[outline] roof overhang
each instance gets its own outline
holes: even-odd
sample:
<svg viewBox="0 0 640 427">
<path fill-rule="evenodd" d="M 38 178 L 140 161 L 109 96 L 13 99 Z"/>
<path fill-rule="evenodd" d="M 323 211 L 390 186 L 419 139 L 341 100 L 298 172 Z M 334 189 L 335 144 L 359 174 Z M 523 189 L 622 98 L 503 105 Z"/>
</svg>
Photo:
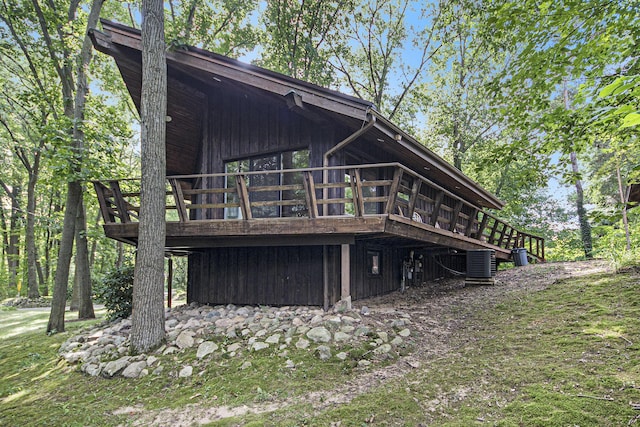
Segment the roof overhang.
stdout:
<svg viewBox="0 0 640 427">
<path fill-rule="evenodd" d="M 359 130 L 373 113 L 376 119 L 373 129 L 361 138 L 379 145 L 385 150 L 395 152 L 408 167 L 420 172 L 424 170 L 424 175 L 480 207 L 501 209 L 504 203 L 376 111 L 372 103 L 325 88 L 198 48 L 188 46 L 183 49 L 168 51 L 166 55 L 168 72 L 172 75 L 190 76 L 205 91 L 207 86 L 228 85 L 268 96 L 311 116 L 317 113 L 325 118 L 337 119 L 342 125 L 354 131 Z M 141 74 L 141 53 L 142 46 L 140 30 L 102 19 L 103 32 L 92 30 L 90 34 L 96 49 L 113 57 L 120 68 L 130 93 L 134 101 L 139 101 Z M 182 96 L 189 105 L 193 116 L 201 113 L 195 109 L 192 101 L 198 97 L 188 85 L 174 90 L 174 97 Z M 186 117 L 185 107 L 168 105 L 168 116 L 179 114 L 183 121 L 190 121 L 194 134 L 199 125 L 197 117 Z M 187 170 L 181 171 L 176 168 L 171 173 L 192 173 Z M 186 164 L 184 160 L 180 159 L 175 164 Z M 181 140 L 187 135 L 177 133 Z M 124 68 L 128 69 L 129 74 L 125 75 Z M 168 125 L 168 143 L 170 130 Z"/>
</svg>

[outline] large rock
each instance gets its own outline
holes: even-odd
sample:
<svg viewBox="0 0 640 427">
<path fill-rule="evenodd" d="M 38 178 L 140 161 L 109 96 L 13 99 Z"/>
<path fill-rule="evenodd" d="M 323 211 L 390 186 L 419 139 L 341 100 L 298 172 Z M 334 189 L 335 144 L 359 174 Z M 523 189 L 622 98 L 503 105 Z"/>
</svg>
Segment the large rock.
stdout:
<svg viewBox="0 0 640 427">
<path fill-rule="evenodd" d="M 264 349 L 269 348 L 269 344 L 264 342 L 259 341 L 255 341 L 252 345 L 252 347 L 251 347 L 253 351 L 259 351 Z"/>
<path fill-rule="evenodd" d="M 322 345 L 320 345 L 316 350 L 318 357 L 322 360 L 327 360 L 331 358 L 332 354 L 331 355 L 331 350 L 328 346 Z"/>
<path fill-rule="evenodd" d="M 196 356 L 199 360 L 214 352 L 219 348 L 217 344 L 213 342 L 209 341 L 204 341 L 199 345 Z"/>
<path fill-rule="evenodd" d="M 191 331 L 185 330 L 180 333 L 176 339 L 175 345 L 181 349 L 189 348 L 193 347 L 193 346 L 195 342 L 193 337 L 194 333 Z"/>
<path fill-rule="evenodd" d="M 334 334 L 334 340 L 337 342 L 343 342 L 347 341 L 351 339 L 351 335 L 347 333 L 340 331 L 339 331 Z"/>
<path fill-rule="evenodd" d="M 100 374 L 101 370 L 99 365 L 98 364 L 90 363 L 82 364 L 81 371 L 93 377 L 97 376 Z"/>
<path fill-rule="evenodd" d="M 179 375 L 180 378 L 184 378 L 191 377 L 193 373 L 193 367 L 191 366 L 185 366 L 180 370 Z"/>
<path fill-rule="evenodd" d="M 309 347 L 310 343 L 309 341 L 303 338 L 299 338 L 299 340 L 295 344 L 298 349 L 305 349 Z"/>
<path fill-rule="evenodd" d="M 390 352 L 392 348 L 390 344 L 386 343 L 374 349 L 374 353 L 379 354 L 386 354 Z"/>
<path fill-rule="evenodd" d="M 116 360 L 108 362 L 102 371 L 102 374 L 107 377 L 112 377 L 114 376 L 126 368 L 130 364 L 129 359 L 131 358 L 127 355 Z"/>
<path fill-rule="evenodd" d="M 122 373 L 122 376 L 126 378 L 138 378 L 143 370 L 147 367 L 147 362 L 143 360 L 141 361 L 135 362 L 126 367 Z"/>
<path fill-rule="evenodd" d="M 307 332 L 306 336 L 312 341 L 317 343 L 322 342 L 326 343 L 331 341 L 331 333 L 323 326 L 313 328 Z"/>
</svg>

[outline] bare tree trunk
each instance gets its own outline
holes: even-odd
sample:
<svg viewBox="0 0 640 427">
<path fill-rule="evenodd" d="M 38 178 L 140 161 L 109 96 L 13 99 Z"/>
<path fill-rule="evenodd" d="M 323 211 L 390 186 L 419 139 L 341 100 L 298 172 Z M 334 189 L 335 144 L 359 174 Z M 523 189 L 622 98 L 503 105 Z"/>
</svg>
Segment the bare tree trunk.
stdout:
<svg viewBox="0 0 640 427">
<path fill-rule="evenodd" d="M 71 210 L 70 206 L 75 205 L 77 210 L 81 190 L 79 182 L 69 182 L 67 188 L 67 194 L 62 236 L 61 236 L 54 284 L 53 295 L 49 320 L 47 328 L 48 333 L 64 332 L 64 314 L 66 305 L 67 289 L 69 275 L 70 263 L 73 248 L 75 225 L 75 217 L 71 217 Z M 80 189 L 74 188 L 76 186 Z"/>
<path fill-rule="evenodd" d="M 35 237 L 35 221 L 36 199 L 35 189 L 37 180 L 37 173 L 31 172 L 29 176 L 27 191 L 27 214 L 25 238 L 27 257 L 28 298 L 36 299 L 40 297 L 38 288 L 37 265 L 37 253 Z M 39 167 L 34 161 L 34 171 Z"/>
<path fill-rule="evenodd" d="M 69 311 L 72 312 L 78 311 L 79 305 L 79 287 L 78 283 L 79 279 L 77 258 L 74 267 L 75 271 L 71 294 L 71 300 L 69 306 Z M 76 251 L 76 258 L 77 256 L 77 249 Z"/>
<path fill-rule="evenodd" d="M 88 90 L 86 70 L 91 60 L 92 45 L 87 31 L 96 26 L 102 5 L 104 0 L 94 0 L 91 7 L 77 71 L 76 93 L 71 104 L 72 95 L 69 83 L 72 79 L 71 72 L 66 66 L 60 70 L 60 77 L 63 82 L 63 95 L 67 104 L 65 106 L 65 115 L 73 120 L 73 148 L 77 155 L 73 170 L 74 174 L 80 171 L 84 146 L 84 134 L 81 127 L 84 119 L 85 101 Z M 50 316 L 47 328 L 47 333 L 64 331 L 64 314 L 69 274 L 69 267 L 72 253 L 78 207 L 82 199 L 82 187 L 75 177 L 68 185 L 62 236 L 60 244 L 54 287 L 54 291 Z"/>
<path fill-rule="evenodd" d="M 82 196 L 80 198 L 76 222 L 76 285 L 78 289 L 78 299 L 79 303 L 78 312 L 78 319 L 84 319 L 95 318 L 95 315 L 91 298 L 91 293 L 92 286 L 89 265 L 89 261 L 88 246 L 86 232 L 86 222 L 85 209 Z"/>
<path fill-rule="evenodd" d="M 584 193 L 581 180 L 577 179 L 575 183 L 576 193 L 576 204 L 583 247 L 586 259 L 589 259 L 593 258 L 592 247 L 591 227 L 588 221 L 587 214 L 584 204 Z M 572 152 L 570 155 L 573 172 L 576 176 L 579 172 L 576 152 Z"/>
<path fill-rule="evenodd" d="M 8 267 L 9 273 L 8 292 L 13 292 L 14 296 L 17 292 L 18 274 L 20 258 L 20 234 L 18 225 L 20 214 L 19 196 L 20 192 L 20 187 L 17 186 L 12 189 L 11 202 L 10 230 L 9 235 L 7 251 Z"/>
<path fill-rule="evenodd" d="M 593 258 L 592 247 L 591 227 L 588 221 L 586 210 L 584 206 L 584 192 L 581 180 L 578 178 L 579 174 L 579 169 L 577 157 L 577 153 L 574 151 L 570 153 L 570 158 L 572 170 L 573 173 L 576 178 L 575 186 L 576 190 L 576 205 L 584 253 L 586 258 L 589 259 Z M 563 90 L 563 94 L 565 107 L 566 111 L 571 109 L 569 98 L 569 94 L 566 79 L 564 79 Z"/>
<path fill-rule="evenodd" d="M 145 352 L 161 344 L 164 338 L 164 251 L 165 239 L 166 149 L 165 145 L 166 127 L 167 77 L 164 35 L 164 13 L 162 0 L 142 0 L 142 82 L 141 105 L 141 192 L 138 248 L 135 267 L 131 338 L 131 344 L 133 352 Z"/>
</svg>

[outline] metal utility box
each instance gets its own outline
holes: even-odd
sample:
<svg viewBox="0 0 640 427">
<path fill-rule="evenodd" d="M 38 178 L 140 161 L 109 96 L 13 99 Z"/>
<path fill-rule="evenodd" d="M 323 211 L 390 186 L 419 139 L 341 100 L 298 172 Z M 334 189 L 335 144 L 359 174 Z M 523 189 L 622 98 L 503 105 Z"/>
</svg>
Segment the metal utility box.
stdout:
<svg viewBox="0 0 640 427">
<path fill-rule="evenodd" d="M 478 250 L 467 250 L 467 272 L 466 276 L 469 278 L 480 279 L 491 279 L 496 273 L 496 262 L 495 251 L 491 249 L 482 249 Z"/>
</svg>

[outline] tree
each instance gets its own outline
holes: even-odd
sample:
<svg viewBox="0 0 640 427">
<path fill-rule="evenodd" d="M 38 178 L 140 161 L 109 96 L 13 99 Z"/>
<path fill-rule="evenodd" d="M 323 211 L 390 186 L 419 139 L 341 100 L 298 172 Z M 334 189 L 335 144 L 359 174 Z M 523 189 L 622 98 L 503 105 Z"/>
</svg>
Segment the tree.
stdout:
<svg viewBox="0 0 640 427">
<path fill-rule="evenodd" d="M 576 204 L 585 256 L 590 257 L 592 245 L 583 192 L 581 175 L 578 167 L 579 155 L 585 151 L 585 139 L 580 136 L 589 130 L 584 127 L 597 118 L 579 122 L 575 120 L 597 95 L 598 89 L 611 82 L 610 71 L 624 68 L 635 57 L 634 48 L 638 33 L 637 16 L 639 2 L 605 2 L 594 0 L 576 2 L 572 0 L 544 1 L 525 0 L 521 2 L 496 1 L 488 4 L 489 16 L 484 25 L 486 31 L 498 36 L 496 46 L 508 53 L 508 67 L 494 79 L 493 90 L 497 103 L 504 106 L 505 113 L 512 122 L 536 132 L 532 140 L 519 142 L 521 149 L 527 147 L 551 154 L 562 153 L 572 172 L 565 174 L 576 187 Z M 590 87 L 591 96 L 569 100 L 568 87 L 581 84 L 583 93 Z M 564 130 L 562 139 L 553 133 L 542 130 L 546 127 Z M 559 121 L 563 119 L 568 120 L 563 124 Z"/>
<path fill-rule="evenodd" d="M 84 118 L 86 97 L 88 90 L 86 71 L 91 59 L 91 44 L 87 30 L 96 26 L 104 0 L 93 0 L 77 64 L 76 84 L 74 89 L 74 71 L 72 65 L 71 51 L 67 48 L 63 49 L 63 59 L 59 60 L 49 31 L 48 22 L 37 0 L 32 0 L 46 41 L 50 56 L 62 84 L 62 92 L 65 117 L 70 120 L 71 126 L 69 130 L 71 137 L 70 147 L 73 154 L 71 161 L 71 175 L 67 188 L 63 229 L 58 256 L 51 311 L 47 328 L 48 333 L 64 331 L 64 315 L 70 263 L 73 247 L 73 243 L 77 236 L 86 234 L 86 224 L 77 224 L 78 211 L 83 205 L 82 185 L 80 179 L 84 146 L 84 133 L 82 126 Z M 67 23 L 75 18 L 79 2 L 71 2 L 66 18 Z M 59 15 L 56 30 L 61 41 L 65 47 L 65 36 L 61 29 L 65 22 Z M 86 286 L 90 286 L 89 270 L 88 265 L 79 269 L 87 275 L 79 279 Z M 89 312 L 93 309 L 80 307 L 80 312 Z M 84 262 L 89 259 L 81 256 L 77 260 Z M 55 8 L 50 12 L 56 12 Z"/>
<path fill-rule="evenodd" d="M 504 54 L 495 48 L 495 35 L 492 42 L 479 29 L 478 23 L 486 19 L 486 12 L 481 8 L 465 2 L 457 2 L 449 5 L 449 17 L 447 27 L 448 39 L 434 56 L 428 68 L 431 79 L 418 87 L 418 97 L 426 116 L 426 123 L 423 129 L 425 136 L 424 142 L 429 146 L 440 145 L 446 157 L 450 159 L 455 167 L 466 172 L 473 169 L 473 155 L 466 155 L 476 144 L 489 143 L 493 140 L 505 139 L 507 135 L 511 138 L 523 132 L 508 132 L 508 123 L 492 103 L 487 88 L 488 83 L 504 66 Z"/>
<path fill-rule="evenodd" d="M 371 101 L 388 117 L 408 127 L 415 111 L 410 102 L 412 90 L 424 79 L 424 70 L 446 41 L 448 37 L 445 29 L 450 10 L 448 2 L 443 1 L 431 2 L 421 6 L 419 11 L 412 10 L 413 4 L 408 0 L 375 0 L 361 3 L 354 11 L 353 17 L 349 20 L 350 26 L 342 30 L 342 34 L 333 45 L 333 56 L 330 63 L 340 77 L 340 83 L 347 85 L 356 96 Z M 409 23 L 409 15 L 412 15 L 413 21 L 426 25 L 417 27 Z"/>
<path fill-rule="evenodd" d="M 292 77 L 318 84 L 327 86 L 333 83 L 334 77 L 331 69 L 327 66 L 327 62 L 331 56 L 330 44 L 335 43 L 340 31 L 345 29 L 347 17 L 352 14 L 354 5 L 352 0 L 342 0 L 334 2 L 308 1 L 276 0 L 267 3 L 265 11 L 261 18 L 266 28 L 260 45 L 266 49 L 260 60 L 255 61 L 259 65 Z"/>
<path fill-rule="evenodd" d="M 163 2 L 159 0 L 142 0 L 142 44 L 141 141 L 141 188 L 138 247 L 135 266 L 131 339 L 131 347 L 134 352 L 145 352 L 159 345 L 164 338 L 164 268 L 166 177 L 166 149 L 165 144 L 166 128 L 167 77 L 164 36 L 164 19 Z"/>
</svg>

